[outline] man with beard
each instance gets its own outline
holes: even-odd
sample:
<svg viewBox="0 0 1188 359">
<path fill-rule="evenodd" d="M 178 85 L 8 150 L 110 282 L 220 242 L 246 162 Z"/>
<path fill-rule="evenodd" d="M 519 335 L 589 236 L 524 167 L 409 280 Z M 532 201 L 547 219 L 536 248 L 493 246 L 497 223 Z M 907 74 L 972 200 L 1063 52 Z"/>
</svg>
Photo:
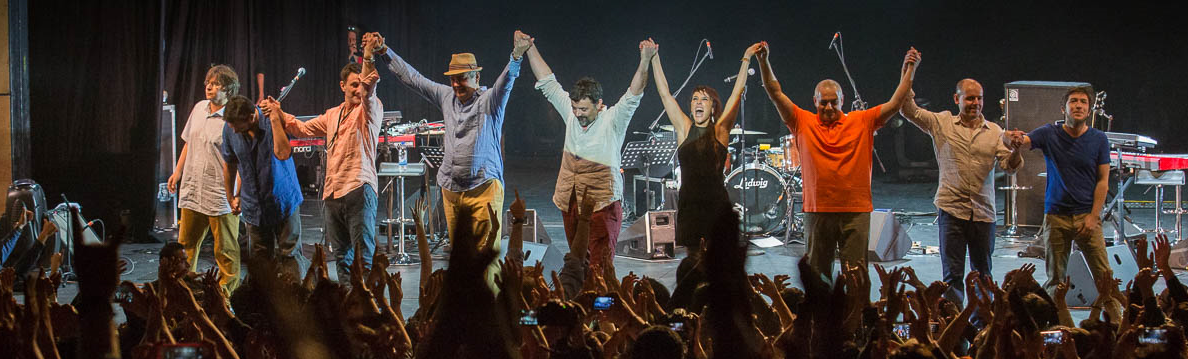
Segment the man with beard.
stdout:
<svg viewBox="0 0 1188 359">
<path fill-rule="evenodd" d="M 283 114 L 285 132 L 296 137 L 326 137 L 326 175 L 323 191 L 325 236 L 333 248 L 339 282 L 346 283 L 357 251 L 361 251 L 364 268 L 369 268 L 375 251 L 375 216 L 377 208 L 377 175 L 375 166 L 378 140 L 384 107 L 376 95 L 375 87 L 380 78 L 375 68 L 373 54 L 365 51 L 363 65 L 352 63 L 346 65 L 340 72 L 340 87 L 344 96 L 344 102 L 311 120 L 302 123 L 289 114 Z M 364 45 L 368 46 L 374 40 L 364 35 Z"/>
<path fill-rule="evenodd" d="M 981 273 L 991 274 L 991 256 L 994 247 L 996 212 L 993 172 L 996 162 L 1002 170 L 1013 172 L 1022 166 L 1021 151 L 1017 151 L 1013 141 L 1004 136 L 1004 130 L 996 124 L 985 119 L 982 113 L 983 103 L 983 87 L 974 79 L 964 79 L 958 82 L 953 98 L 959 113 L 927 111 L 916 106 L 913 92 L 904 102 L 900 114 L 932 137 L 939 173 L 939 182 L 934 202 L 938 210 L 940 231 L 940 249 L 942 256 L 942 279 L 951 286 L 944 294 L 947 299 L 959 305 L 963 302 L 966 249 L 968 246 L 971 268 Z"/>
<path fill-rule="evenodd" d="M 578 190 L 597 201 L 591 220 L 589 241 L 590 265 L 595 266 L 610 262 L 621 227 L 623 181 L 620 173 L 621 157 L 620 151 L 631 119 L 640 102 L 646 85 L 651 58 L 656 54 L 658 47 L 651 39 L 639 42 L 640 59 L 628 89 L 614 106 L 603 105 L 601 84 L 589 77 L 579 79 L 570 93 L 564 90 L 536 47 L 532 46 L 527 53 L 533 72 L 538 80 L 535 86 L 553 106 L 565 124 L 565 138 L 563 155 L 553 197 L 554 204 L 562 211 L 567 239 L 572 240 L 577 228 L 578 212 L 569 199 L 573 191 Z"/>
<path fill-rule="evenodd" d="M 446 75 L 450 78 L 450 85 L 437 83 L 425 77 L 384 44 L 384 38 L 377 33 L 365 35 L 365 52 L 373 53 L 411 90 L 441 109 L 445 128 L 443 161 L 437 173 L 437 182 L 442 187 L 443 207 L 451 242 L 455 241 L 457 219 L 465 216 L 472 219 L 470 233 L 484 239 L 477 244 L 481 247 L 489 246 L 498 249 L 499 243 L 487 243 L 486 238 L 499 238 L 498 224 L 501 220 L 504 195 L 502 141 L 502 128 L 506 107 L 515 79 L 519 76 L 522 57 L 531 45 L 527 36 L 517 31 L 508 63 L 490 90 L 479 85 L 481 67 L 472 53 L 453 54 Z M 494 271 L 487 271 L 488 283 L 494 288 Z M 493 208 L 494 218 L 487 211 Z"/>
<path fill-rule="evenodd" d="M 873 209 L 871 198 L 871 180 L 874 134 L 899 108 L 910 90 L 916 67 L 920 60 L 920 53 L 912 47 L 906 55 L 901 70 L 900 82 L 892 97 L 887 103 L 865 110 L 842 113 L 841 106 L 844 101 L 841 85 L 828 78 L 818 83 L 814 92 L 815 114 L 796 106 L 783 92 L 771 69 L 767 45 L 757 52 L 765 90 L 791 133 L 796 136 L 802 173 L 805 222 L 804 236 L 808 244 L 807 255 L 810 264 L 824 275 L 831 278 L 835 253 L 839 251 L 843 264 L 867 268 L 866 256 L 868 245 L 870 213 Z"/>
<path fill-rule="evenodd" d="M 1110 149 L 1107 136 L 1101 131 L 1088 126 L 1093 90 L 1088 87 L 1073 87 L 1066 92 L 1062 109 L 1065 119 L 1036 129 L 1026 134 L 1019 130 L 1008 131 L 1008 136 L 1020 147 L 1030 145 L 1030 149 L 1042 149 L 1047 167 L 1047 186 L 1045 198 L 1045 226 L 1040 233 L 1046 233 L 1046 268 L 1048 279 L 1044 286 L 1052 294 L 1056 287 L 1064 279 L 1073 241 L 1083 253 L 1088 266 L 1095 279 L 1113 277 L 1107 258 L 1101 224 L 1101 215 L 1108 187 Z M 1108 304 L 1113 315 L 1118 313 L 1117 303 L 1111 300 Z"/>
</svg>

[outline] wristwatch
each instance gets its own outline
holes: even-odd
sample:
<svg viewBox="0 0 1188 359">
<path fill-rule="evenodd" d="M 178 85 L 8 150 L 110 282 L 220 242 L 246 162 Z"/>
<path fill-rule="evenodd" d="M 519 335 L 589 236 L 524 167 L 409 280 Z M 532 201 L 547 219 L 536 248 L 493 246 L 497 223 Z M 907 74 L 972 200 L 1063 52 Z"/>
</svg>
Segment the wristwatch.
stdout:
<svg viewBox="0 0 1188 359">
<path fill-rule="evenodd" d="M 520 218 L 515 218 L 513 217 L 511 224 L 514 225 L 521 225 L 525 224 L 527 220 L 526 217 Z"/>
</svg>

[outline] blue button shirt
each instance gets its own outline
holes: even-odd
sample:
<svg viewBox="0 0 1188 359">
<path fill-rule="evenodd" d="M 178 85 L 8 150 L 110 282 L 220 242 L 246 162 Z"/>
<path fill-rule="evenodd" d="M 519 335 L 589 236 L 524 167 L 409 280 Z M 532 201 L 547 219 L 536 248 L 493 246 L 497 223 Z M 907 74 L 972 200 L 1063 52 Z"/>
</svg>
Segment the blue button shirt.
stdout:
<svg viewBox="0 0 1188 359">
<path fill-rule="evenodd" d="M 445 131 L 443 148 L 444 158 L 437 175 L 438 184 L 444 189 L 454 192 L 463 192 L 477 187 L 492 179 L 503 180 L 503 163 L 501 147 L 502 129 L 506 105 L 515 80 L 519 75 L 521 60 L 511 59 L 490 90 L 481 87 L 468 102 L 462 103 L 456 96 L 451 86 L 434 82 L 423 76 L 389 48 L 387 53 L 378 58 L 397 76 L 399 80 L 419 95 L 440 108 L 443 115 Z"/>
<path fill-rule="evenodd" d="M 1090 128 L 1081 136 L 1074 138 L 1062 129 L 1063 121 L 1039 127 L 1028 134 L 1034 149 L 1042 149 L 1045 158 L 1047 173 L 1047 186 L 1045 200 L 1045 213 L 1051 214 L 1068 215 L 1091 213 L 1094 194 L 1098 179 L 1098 166 L 1109 164 L 1109 144 L 1107 136 L 1100 130 Z"/>
<path fill-rule="evenodd" d="M 281 223 L 297 211 L 303 200 L 298 183 L 292 158 L 281 160 L 276 157 L 273 150 L 272 132 L 269 118 L 258 112 L 258 126 L 261 131 L 254 138 L 248 135 L 235 133 L 229 125 L 225 125 L 223 131 L 223 143 L 221 152 L 225 161 L 238 163 L 237 168 L 241 178 L 240 207 L 244 222 L 256 226 L 271 226 Z"/>
</svg>

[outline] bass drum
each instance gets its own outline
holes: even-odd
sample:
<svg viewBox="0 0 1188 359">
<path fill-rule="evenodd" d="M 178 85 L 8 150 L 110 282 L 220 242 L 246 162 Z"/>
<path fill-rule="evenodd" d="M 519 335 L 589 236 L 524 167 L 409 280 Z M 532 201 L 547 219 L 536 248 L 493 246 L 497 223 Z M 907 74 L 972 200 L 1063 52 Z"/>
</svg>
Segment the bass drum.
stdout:
<svg viewBox="0 0 1188 359">
<path fill-rule="evenodd" d="M 743 233 L 753 235 L 769 235 L 780 230 L 786 221 L 787 199 L 787 183 L 781 174 L 775 169 L 764 164 L 750 163 L 731 172 L 726 178 L 725 184 L 735 211 L 740 217 L 740 229 Z"/>
</svg>

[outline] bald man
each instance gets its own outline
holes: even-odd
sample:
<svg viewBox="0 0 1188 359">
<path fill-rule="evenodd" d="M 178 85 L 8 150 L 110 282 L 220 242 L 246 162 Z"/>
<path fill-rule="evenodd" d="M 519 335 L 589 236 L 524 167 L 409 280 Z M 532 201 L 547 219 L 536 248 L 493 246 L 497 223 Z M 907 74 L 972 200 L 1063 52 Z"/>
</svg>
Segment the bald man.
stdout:
<svg viewBox="0 0 1188 359">
<path fill-rule="evenodd" d="M 966 248 L 972 269 L 984 274 L 990 275 L 996 218 L 995 197 L 993 173 L 995 166 L 1012 173 L 1022 166 L 1023 162 L 1017 143 L 1004 135 L 1004 130 L 996 124 L 985 119 L 982 113 L 983 103 L 983 87 L 974 79 L 965 79 L 958 82 L 953 97 L 958 112 L 932 112 L 919 108 L 914 101 L 914 91 L 905 99 L 900 113 L 909 121 L 931 136 L 940 174 L 934 203 L 938 210 L 938 217 L 943 281 L 951 286 L 943 295 L 958 306 L 963 302 Z"/>
<path fill-rule="evenodd" d="M 813 99 L 817 110 L 815 114 L 796 106 L 783 92 L 772 71 L 768 56 L 769 50 L 765 42 L 757 54 L 766 92 L 775 105 L 784 123 L 797 139 L 801 166 L 805 220 L 804 236 L 808 244 L 807 255 L 810 264 L 823 274 L 831 278 L 835 252 L 839 251 L 843 265 L 866 267 L 870 214 L 873 209 L 871 198 L 871 179 L 874 131 L 881 127 L 899 109 L 910 90 L 916 67 L 920 60 L 920 53 L 913 48 L 906 53 L 901 70 L 900 82 L 892 97 L 887 103 L 865 110 L 846 113 L 841 110 L 844 97 L 841 87 L 836 81 L 826 79 L 817 84 Z"/>
</svg>

